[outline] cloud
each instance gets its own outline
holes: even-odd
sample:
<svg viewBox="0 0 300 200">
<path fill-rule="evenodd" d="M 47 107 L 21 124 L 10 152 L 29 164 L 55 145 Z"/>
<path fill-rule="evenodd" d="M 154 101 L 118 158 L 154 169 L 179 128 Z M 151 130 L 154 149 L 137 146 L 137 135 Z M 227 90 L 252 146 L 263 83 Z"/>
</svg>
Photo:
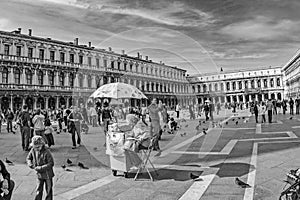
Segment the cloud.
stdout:
<svg viewBox="0 0 300 200">
<path fill-rule="evenodd" d="M 235 39 L 252 40 L 281 40 L 285 38 L 298 33 L 299 36 L 300 30 L 300 21 L 293 21 L 288 19 L 284 19 L 277 21 L 271 19 L 264 16 L 259 16 L 253 19 L 241 22 L 231 24 L 226 26 L 221 29 L 221 33 L 234 37 Z"/>
</svg>

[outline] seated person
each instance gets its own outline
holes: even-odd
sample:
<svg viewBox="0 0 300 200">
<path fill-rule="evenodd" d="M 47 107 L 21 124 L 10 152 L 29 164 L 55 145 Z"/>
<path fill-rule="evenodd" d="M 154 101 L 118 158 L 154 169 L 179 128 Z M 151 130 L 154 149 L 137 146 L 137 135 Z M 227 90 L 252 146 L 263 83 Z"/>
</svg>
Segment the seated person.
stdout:
<svg viewBox="0 0 300 200">
<path fill-rule="evenodd" d="M 7 171 L 5 166 L 3 162 L 0 159 L 0 174 L 2 175 L 3 179 L 3 181 L 0 181 L 0 200 L 11 200 L 12 192 L 14 188 L 15 182 L 10 179 L 10 175 L 8 171 Z"/>
</svg>

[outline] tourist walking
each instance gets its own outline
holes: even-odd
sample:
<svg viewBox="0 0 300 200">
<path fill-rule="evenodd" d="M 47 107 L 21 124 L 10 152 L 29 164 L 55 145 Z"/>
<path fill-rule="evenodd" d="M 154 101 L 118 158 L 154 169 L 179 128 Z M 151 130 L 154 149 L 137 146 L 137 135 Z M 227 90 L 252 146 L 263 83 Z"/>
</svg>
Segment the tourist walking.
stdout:
<svg viewBox="0 0 300 200">
<path fill-rule="evenodd" d="M 81 121 L 83 120 L 83 116 L 82 115 L 79 111 L 79 109 L 76 105 L 75 107 L 74 105 L 73 110 L 69 115 L 68 117 L 69 125 L 69 130 L 72 136 L 72 145 L 73 145 L 72 149 L 76 149 L 76 134 L 77 136 L 77 143 L 80 147 L 81 143 Z"/>
<path fill-rule="evenodd" d="M 266 106 L 266 107 L 268 114 L 268 122 L 271 123 L 272 123 L 272 118 L 273 104 L 270 98 Z"/>
<path fill-rule="evenodd" d="M 0 108 L 0 132 L 1 134 L 2 123 L 5 119 L 5 118 Z"/>
<path fill-rule="evenodd" d="M 9 107 L 6 114 L 7 130 L 8 134 L 10 132 L 12 132 L 14 135 L 15 133 L 12 128 L 12 122 L 14 118 L 14 114 L 11 110 Z"/>
<path fill-rule="evenodd" d="M 31 124 L 31 119 L 30 115 L 28 111 L 28 106 L 26 105 L 23 106 L 23 111 L 20 115 L 20 124 L 22 147 L 24 151 L 29 151 L 29 145 L 31 137 L 31 128 L 30 130 Z"/>
<path fill-rule="evenodd" d="M 290 111 L 290 115 L 294 115 L 294 101 L 291 97 L 289 101 Z"/>
<path fill-rule="evenodd" d="M 253 109 L 255 116 L 256 123 L 258 123 L 258 118 L 259 110 L 257 102 L 255 102 L 254 105 Z"/>
<path fill-rule="evenodd" d="M 151 136 L 155 138 L 154 141 L 154 145 L 153 143 L 154 150 L 156 150 L 159 152 L 154 156 L 159 156 L 161 155 L 161 151 L 159 145 L 160 130 L 161 130 L 160 123 L 159 112 L 162 111 L 162 105 L 157 106 L 157 99 L 154 98 L 148 108 L 150 120 L 150 132 Z"/>
<path fill-rule="evenodd" d="M 299 115 L 300 99 L 299 96 L 295 99 L 296 111 L 296 115 Z"/>
<path fill-rule="evenodd" d="M 42 137 L 40 136 L 35 136 L 32 138 L 32 142 L 31 144 L 32 148 L 28 155 L 26 160 L 28 165 L 30 168 L 35 170 L 37 175 L 37 186 L 36 191 L 35 200 L 42 200 L 43 195 L 44 185 L 45 185 L 46 196 L 45 200 L 52 200 L 53 198 L 53 180 L 54 174 L 53 170 L 54 162 L 53 157 L 49 150 L 45 147 L 45 143 Z"/>
<path fill-rule="evenodd" d="M 259 110 L 260 110 L 261 118 L 261 120 L 262 118 L 261 123 L 265 123 L 266 121 L 265 115 L 266 111 L 266 107 L 265 102 L 262 102 L 261 106 Z"/>
<path fill-rule="evenodd" d="M 177 119 L 178 117 L 179 119 L 180 113 L 181 108 L 179 102 L 176 106 L 175 110 L 177 115 Z"/>
<path fill-rule="evenodd" d="M 282 102 L 282 107 L 284 116 L 287 110 L 287 104 L 286 100 L 283 99 Z"/>
<path fill-rule="evenodd" d="M 35 115 L 32 120 L 34 131 L 34 135 L 37 135 L 42 136 L 45 141 L 46 142 L 47 142 L 46 138 L 44 134 L 45 128 L 44 124 L 45 118 L 46 117 L 42 114 L 40 109 L 38 109 L 35 114 Z"/>
</svg>

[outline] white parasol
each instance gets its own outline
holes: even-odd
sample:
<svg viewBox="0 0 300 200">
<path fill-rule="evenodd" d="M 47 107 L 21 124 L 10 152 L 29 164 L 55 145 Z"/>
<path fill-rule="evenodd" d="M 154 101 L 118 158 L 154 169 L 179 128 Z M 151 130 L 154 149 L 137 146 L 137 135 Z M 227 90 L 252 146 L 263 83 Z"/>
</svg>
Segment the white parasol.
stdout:
<svg viewBox="0 0 300 200">
<path fill-rule="evenodd" d="M 121 83 L 117 82 L 119 83 L 114 83 L 106 84 L 97 89 L 90 97 L 93 98 L 115 98 L 113 99 L 128 98 L 140 99 L 144 98 L 147 99 L 147 97 L 138 89 L 134 86 L 129 84 Z"/>
</svg>

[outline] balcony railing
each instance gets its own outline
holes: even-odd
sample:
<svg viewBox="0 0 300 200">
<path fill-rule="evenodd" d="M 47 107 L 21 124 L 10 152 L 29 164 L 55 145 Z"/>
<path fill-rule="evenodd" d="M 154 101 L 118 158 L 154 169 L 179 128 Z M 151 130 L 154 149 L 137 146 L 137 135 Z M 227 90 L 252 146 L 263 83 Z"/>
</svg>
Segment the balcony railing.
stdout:
<svg viewBox="0 0 300 200">
<path fill-rule="evenodd" d="M 0 89 L 5 90 L 25 90 L 44 91 L 58 91 L 69 92 L 74 91 L 91 92 L 95 90 L 95 88 L 84 88 L 65 86 L 58 86 L 42 85 L 38 85 L 20 84 L 14 84 L 0 83 Z"/>
</svg>

